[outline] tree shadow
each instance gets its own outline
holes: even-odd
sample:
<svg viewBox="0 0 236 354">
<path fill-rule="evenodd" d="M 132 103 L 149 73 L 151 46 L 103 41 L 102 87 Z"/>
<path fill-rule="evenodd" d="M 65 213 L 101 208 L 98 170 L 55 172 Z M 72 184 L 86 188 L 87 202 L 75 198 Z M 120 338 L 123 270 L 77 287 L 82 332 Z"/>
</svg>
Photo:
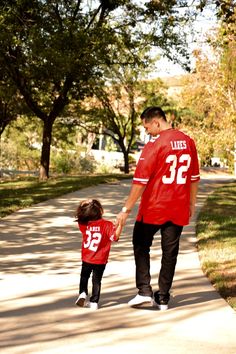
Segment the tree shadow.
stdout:
<svg viewBox="0 0 236 354">
<path fill-rule="evenodd" d="M 94 312 L 86 308 L 78 308 L 73 304 L 77 296 L 80 267 L 80 235 L 73 216 L 77 205 L 81 199 L 94 197 L 101 200 L 105 209 L 105 217 L 113 219 L 121 208 L 130 188 L 130 180 L 114 186 L 103 185 L 98 188 L 89 188 L 19 211 L 1 220 L 1 281 L 2 289 L 8 285 L 12 287 L 0 303 L 1 314 L 0 347 L 3 351 L 23 348 L 41 348 L 52 342 L 57 346 L 64 339 L 76 338 L 79 348 L 84 349 L 88 340 L 96 346 L 98 336 L 100 345 L 116 345 L 125 336 L 129 341 L 142 339 L 144 328 L 147 338 L 157 332 L 160 336 L 168 332 L 171 328 L 189 319 L 199 315 L 199 311 L 213 311 L 219 307 L 219 296 L 197 266 L 189 269 L 181 265 L 183 260 L 194 255 L 197 250 L 192 225 L 184 229 L 181 240 L 180 255 L 180 263 L 177 267 L 170 304 L 170 310 L 162 313 L 155 308 L 132 309 L 126 304 L 136 293 L 134 277 L 134 266 L 132 246 L 132 230 L 137 208 L 132 212 L 119 242 L 113 244 L 109 262 L 105 271 L 102 287 L 100 309 Z M 160 262 L 160 236 L 156 235 L 151 253 L 152 286 L 157 288 L 158 273 Z M 200 204 L 205 199 L 200 190 Z M 35 286 L 31 285 L 32 279 L 36 282 Z"/>
</svg>

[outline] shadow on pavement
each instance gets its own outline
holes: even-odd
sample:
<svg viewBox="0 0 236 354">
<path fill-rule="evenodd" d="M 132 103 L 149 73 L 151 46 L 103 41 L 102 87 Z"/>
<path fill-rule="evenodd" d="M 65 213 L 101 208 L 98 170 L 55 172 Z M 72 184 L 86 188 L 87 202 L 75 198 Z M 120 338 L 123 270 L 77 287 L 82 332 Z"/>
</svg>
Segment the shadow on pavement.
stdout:
<svg viewBox="0 0 236 354">
<path fill-rule="evenodd" d="M 86 308 L 79 308 L 74 305 L 78 290 L 80 267 L 80 235 L 73 216 L 79 200 L 91 197 L 100 199 L 105 206 L 105 218 L 114 219 L 129 192 L 130 180 L 114 186 L 102 185 L 97 188 L 88 188 L 17 212 L 3 219 L 0 227 L 1 233 L 1 246 L 0 281 L 2 295 L 0 305 L 1 316 L 0 323 L 0 347 L 4 353 L 29 353 L 44 352 L 53 353 L 53 349 L 70 345 L 76 345 L 76 353 L 112 346 L 118 346 L 122 343 L 140 343 L 140 352 L 143 344 L 155 339 L 158 332 L 158 338 L 170 335 L 174 338 L 173 331 L 177 329 L 182 333 L 197 319 L 200 313 L 210 314 L 219 308 L 219 296 L 199 269 L 195 240 L 194 221 L 184 229 L 172 292 L 169 311 L 161 312 L 153 308 L 134 309 L 128 307 L 127 303 L 136 293 L 134 278 L 135 273 L 131 241 L 132 229 L 136 211 L 133 211 L 118 243 L 113 243 L 109 262 L 105 271 L 102 287 L 100 309 L 94 312 Z M 151 267 L 153 290 L 156 290 L 160 265 L 160 237 L 156 235 L 151 252 Z M 222 184 L 223 180 L 213 181 L 204 179 L 199 192 L 198 206 L 202 206 L 206 193 L 210 193 L 216 185 Z M 199 333 L 204 337 L 205 328 L 200 328 Z M 222 332 L 225 323 L 221 323 L 218 330 Z M 55 354 L 60 352 L 55 349 Z M 133 351 L 139 353 L 138 349 Z"/>
</svg>

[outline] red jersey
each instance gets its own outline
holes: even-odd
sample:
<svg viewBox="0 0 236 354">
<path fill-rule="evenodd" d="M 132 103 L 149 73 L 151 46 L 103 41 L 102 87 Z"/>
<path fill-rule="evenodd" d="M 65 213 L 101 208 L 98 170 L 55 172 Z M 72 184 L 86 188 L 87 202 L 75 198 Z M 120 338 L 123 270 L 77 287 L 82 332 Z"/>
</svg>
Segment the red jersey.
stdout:
<svg viewBox="0 0 236 354">
<path fill-rule="evenodd" d="M 158 136 L 154 137 L 145 145 L 137 165 L 133 180 L 133 183 L 141 184 L 146 186 L 142 196 L 137 217 L 137 221 L 141 221 L 152 224 L 161 224 L 170 221 L 178 225 L 186 225 L 189 223 L 190 209 L 190 184 L 196 182 L 200 179 L 198 159 L 194 141 L 187 135 L 180 131 L 173 129 L 168 129 L 161 132 Z"/>
<path fill-rule="evenodd" d="M 79 228 L 82 233 L 83 238 L 82 241 L 82 260 L 88 263 L 97 264 L 106 264 L 108 260 L 111 244 L 112 241 L 117 241 L 115 233 L 116 229 L 114 224 L 110 221 L 102 219 L 98 219 L 100 220 L 91 221 L 86 224 L 79 224 Z"/>
</svg>

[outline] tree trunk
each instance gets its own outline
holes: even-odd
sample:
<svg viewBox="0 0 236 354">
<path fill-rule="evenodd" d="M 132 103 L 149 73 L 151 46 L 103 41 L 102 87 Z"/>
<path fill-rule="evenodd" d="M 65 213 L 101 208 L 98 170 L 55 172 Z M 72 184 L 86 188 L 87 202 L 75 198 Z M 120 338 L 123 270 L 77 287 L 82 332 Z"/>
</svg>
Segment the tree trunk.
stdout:
<svg viewBox="0 0 236 354">
<path fill-rule="evenodd" d="M 122 151 L 124 156 L 124 172 L 125 174 L 129 174 L 129 153 L 126 149 L 125 146 L 123 149 L 122 147 Z"/>
<path fill-rule="evenodd" d="M 124 143 L 124 139 L 122 138 L 121 138 L 118 140 L 117 141 L 122 151 L 124 159 L 124 172 L 125 174 L 129 174 L 129 150 L 130 152 L 129 148 L 127 149 Z"/>
<path fill-rule="evenodd" d="M 49 174 L 50 156 L 50 151 L 52 135 L 52 126 L 53 128 L 54 119 L 52 119 L 48 118 L 44 120 L 43 133 L 43 142 L 41 154 L 39 177 L 40 180 L 44 180 L 49 178 Z"/>
<path fill-rule="evenodd" d="M 129 174 L 129 162 L 128 157 L 129 159 L 129 153 L 126 151 L 124 154 L 124 170 L 125 174 Z"/>
</svg>

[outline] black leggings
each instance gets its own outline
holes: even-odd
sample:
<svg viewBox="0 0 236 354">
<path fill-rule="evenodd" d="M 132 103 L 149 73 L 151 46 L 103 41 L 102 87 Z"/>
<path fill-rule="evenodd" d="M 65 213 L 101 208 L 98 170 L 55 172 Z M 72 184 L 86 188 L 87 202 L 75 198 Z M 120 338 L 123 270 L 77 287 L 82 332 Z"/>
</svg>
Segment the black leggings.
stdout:
<svg viewBox="0 0 236 354">
<path fill-rule="evenodd" d="M 151 280 L 150 271 L 150 249 L 155 234 L 159 229 L 161 233 L 161 241 L 162 253 L 161 266 L 158 283 L 160 294 L 169 295 L 169 291 L 171 287 L 174 275 L 178 252 L 179 250 L 179 239 L 184 226 L 175 225 L 171 221 L 161 225 L 148 224 L 136 221 L 133 232 L 133 245 L 136 268 L 136 286 L 140 295 L 147 296 L 153 296 L 152 288 L 150 284 Z"/>
<path fill-rule="evenodd" d="M 84 292 L 88 295 L 88 282 L 91 274 L 92 272 L 92 294 L 89 301 L 98 303 L 99 302 L 101 287 L 101 282 L 102 278 L 106 265 L 107 264 L 94 264 L 83 262 L 82 261 L 82 266 L 80 278 L 80 284 L 79 291 L 80 293 Z"/>
</svg>

